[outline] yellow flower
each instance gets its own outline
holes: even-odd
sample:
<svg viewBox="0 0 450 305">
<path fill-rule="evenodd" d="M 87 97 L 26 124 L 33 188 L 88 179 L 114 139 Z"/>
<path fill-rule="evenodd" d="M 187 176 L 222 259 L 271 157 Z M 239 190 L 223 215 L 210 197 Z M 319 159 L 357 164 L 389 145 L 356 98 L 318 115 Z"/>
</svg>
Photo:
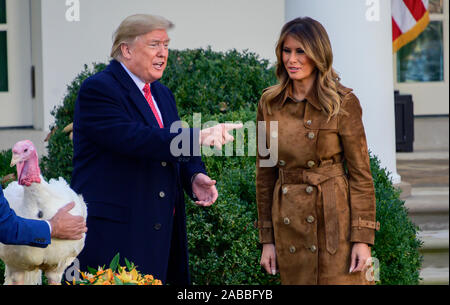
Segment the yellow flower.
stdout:
<svg viewBox="0 0 450 305">
<path fill-rule="evenodd" d="M 137 273 L 136 269 L 134 269 L 130 271 L 131 279 L 134 280 L 138 280 L 139 276 L 138 271 Z"/>
</svg>

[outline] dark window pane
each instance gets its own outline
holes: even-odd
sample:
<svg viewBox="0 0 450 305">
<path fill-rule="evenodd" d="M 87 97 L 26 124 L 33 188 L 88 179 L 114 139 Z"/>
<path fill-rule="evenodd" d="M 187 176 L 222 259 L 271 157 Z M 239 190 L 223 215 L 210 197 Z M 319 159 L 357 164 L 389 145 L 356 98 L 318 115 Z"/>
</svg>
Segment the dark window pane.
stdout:
<svg viewBox="0 0 450 305">
<path fill-rule="evenodd" d="M 8 91 L 8 73 L 7 54 L 7 35 L 6 31 L 0 31 L 0 92 L 4 92 Z"/>
<path fill-rule="evenodd" d="M 0 23 L 6 23 L 6 0 L 0 0 Z"/>
<path fill-rule="evenodd" d="M 443 12 L 443 0 L 430 0 L 428 8 L 430 13 L 433 14 L 442 14 Z"/>
<path fill-rule="evenodd" d="M 443 47 L 443 26 L 442 21 L 431 21 L 426 29 L 413 41 L 406 45 L 397 52 L 397 82 L 424 82 L 443 81 L 444 68 Z"/>
</svg>

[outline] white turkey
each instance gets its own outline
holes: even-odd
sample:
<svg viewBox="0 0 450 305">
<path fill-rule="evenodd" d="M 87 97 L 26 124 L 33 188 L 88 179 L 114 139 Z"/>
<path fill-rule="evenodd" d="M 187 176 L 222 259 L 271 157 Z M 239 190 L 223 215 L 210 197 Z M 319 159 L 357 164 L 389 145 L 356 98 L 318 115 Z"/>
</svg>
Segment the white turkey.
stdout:
<svg viewBox="0 0 450 305">
<path fill-rule="evenodd" d="M 40 174 L 38 155 L 32 141 L 24 140 L 15 144 L 12 151 L 13 155 L 11 166 L 16 165 L 18 181 L 13 182 L 4 190 L 4 194 L 10 205 L 17 215 L 25 218 L 41 220 L 50 220 L 60 208 L 73 201 L 75 205 L 69 214 L 81 216 L 86 220 L 87 214 L 87 208 L 82 196 L 75 193 L 61 176 L 58 180 L 52 179 L 47 183 Z M 0 243 L 0 258 L 5 264 L 5 284 L 41 284 L 41 272 L 44 272 L 50 284 L 59 284 L 65 270 L 84 248 L 85 232 L 81 240 L 65 240 L 52 238 L 51 243 L 45 248 L 40 248 L 28 246 L 6 245 Z"/>
</svg>

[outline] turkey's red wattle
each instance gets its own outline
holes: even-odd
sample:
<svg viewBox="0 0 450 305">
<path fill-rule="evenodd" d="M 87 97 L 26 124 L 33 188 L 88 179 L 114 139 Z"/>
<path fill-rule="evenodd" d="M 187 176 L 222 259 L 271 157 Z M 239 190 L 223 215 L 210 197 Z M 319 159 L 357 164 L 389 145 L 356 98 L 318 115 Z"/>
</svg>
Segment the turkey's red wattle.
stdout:
<svg viewBox="0 0 450 305">
<path fill-rule="evenodd" d="M 41 182 L 40 175 L 40 170 L 38 162 L 38 158 L 37 153 L 35 153 L 27 160 L 16 165 L 17 168 L 18 182 L 21 185 L 29 186 L 33 183 L 39 183 Z"/>
</svg>

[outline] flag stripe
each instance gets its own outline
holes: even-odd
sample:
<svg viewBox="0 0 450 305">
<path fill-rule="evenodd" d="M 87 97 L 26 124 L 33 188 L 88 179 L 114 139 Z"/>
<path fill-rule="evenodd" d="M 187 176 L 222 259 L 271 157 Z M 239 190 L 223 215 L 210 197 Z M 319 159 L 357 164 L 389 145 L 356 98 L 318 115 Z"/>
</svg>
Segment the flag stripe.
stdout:
<svg viewBox="0 0 450 305">
<path fill-rule="evenodd" d="M 421 17 L 425 14 L 426 10 L 422 1 L 423 0 L 403 0 L 403 1 L 410 12 L 416 21 L 420 20 Z"/>
<path fill-rule="evenodd" d="M 392 23 L 393 37 L 394 42 L 402 33 L 400 29 L 394 19 L 393 17 L 392 19 Z"/>
<path fill-rule="evenodd" d="M 399 36 L 393 43 L 393 48 L 394 52 L 396 52 L 402 47 L 417 38 L 417 36 L 425 30 L 429 23 L 429 15 L 428 10 L 424 15 L 411 30 Z"/>
<path fill-rule="evenodd" d="M 391 0 L 392 26 L 393 49 L 395 53 L 397 51 L 402 47 L 413 40 L 416 39 L 419 34 L 425 30 L 429 23 L 429 17 L 428 6 L 429 0 Z"/>
<path fill-rule="evenodd" d="M 405 4 L 403 0 L 392 0 L 391 4 L 392 12 L 392 17 L 393 17 L 402 33 L 404 33 L 408 31 L 412 28 L 413 28 L 417 21 L 416 20 L 411 13 L 408 8 Z"/>
</svg>

